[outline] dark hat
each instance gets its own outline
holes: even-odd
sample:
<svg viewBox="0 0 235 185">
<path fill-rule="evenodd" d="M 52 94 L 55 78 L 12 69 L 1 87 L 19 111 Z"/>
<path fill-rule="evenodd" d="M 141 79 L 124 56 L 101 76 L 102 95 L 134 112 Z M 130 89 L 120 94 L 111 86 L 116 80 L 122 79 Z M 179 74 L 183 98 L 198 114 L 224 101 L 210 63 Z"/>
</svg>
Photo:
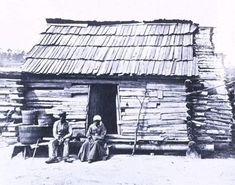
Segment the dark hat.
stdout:
<svg viewBox="0 0 235 185">
<path fill-rule="evenodd" d="M 64 111 L 62 112 L 60 112 L 59 115 L 60 117 L 64 117 L 68 114 Z"/>
<path fill-rule="evenodd" d="M 190 141 L 188 144 L 189 147 L 191 147 L 195 145 L 196 143 L 194 141 Z"/>
</svg>

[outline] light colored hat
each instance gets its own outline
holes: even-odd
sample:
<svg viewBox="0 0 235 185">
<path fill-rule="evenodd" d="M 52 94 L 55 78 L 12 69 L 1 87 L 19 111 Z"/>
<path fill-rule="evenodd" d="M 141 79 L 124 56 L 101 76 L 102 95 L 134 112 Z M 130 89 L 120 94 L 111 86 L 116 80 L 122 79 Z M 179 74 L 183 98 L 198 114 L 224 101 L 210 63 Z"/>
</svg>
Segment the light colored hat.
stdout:
<svg viewBox="0 0 235 185">
<path fill-rule="evenodd" d="M 93 122 L 97 121 L 101 121 L 102 119 L 100 115 L 95 115 L 93 118 Z"/>
</svg>

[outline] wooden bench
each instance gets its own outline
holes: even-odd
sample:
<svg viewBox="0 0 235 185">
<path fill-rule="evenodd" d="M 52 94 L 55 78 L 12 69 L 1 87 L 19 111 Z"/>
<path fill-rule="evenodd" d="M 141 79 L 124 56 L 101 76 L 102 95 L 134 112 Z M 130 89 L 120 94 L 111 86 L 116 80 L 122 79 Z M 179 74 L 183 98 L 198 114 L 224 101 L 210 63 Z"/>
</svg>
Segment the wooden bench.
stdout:
<svg viewBox="0 0 235 185">
<path fill-rule="evenodd" d="M 11 158 L 15 157 L 13 156 L 16 148 L 18 147 L 23 148 L 22 154 L 25 160 L 26 158 L 27 153 L 29 153 L 32 157 L 33 158 L 34 158 L 38 150 L 38 148 L 43 147 L 43 146 L 48 147 L 48 146 L 50 142 L 53 138 L 54 137 L 46 137 L 44 138 L 36 140 L 38 141 L 34 144 L 27 144 L 17 143 L 13 145 L 13 150 Z M 69 143 L 70 144 L 72 144 L 77 143 L 82 144 L 85 140 L 78 141 L 74 140 L 70 140 Z M 33 149 L 33 152 L 31 152 L 31 149 Z"/>
<path fill-rule="evenodd" d="M 39 141 L 35 144 L 32 144 L 31 147 L 33 149 L 33 153 L 32 157 L 34 158 L 39 147 L 43 146 L 47 146 L 47 148 L 49 144 L 52 139 L 55 139 L 52 137 L 46 137 L 40 140 L 37 140 Z M 69 141 L 69 143 L 70 145 L 75 144 L 82 145 L 82 144 L 85 140 L 85 138 L 80 138 L 80 141 L 73 139 Z"/>
</svg>

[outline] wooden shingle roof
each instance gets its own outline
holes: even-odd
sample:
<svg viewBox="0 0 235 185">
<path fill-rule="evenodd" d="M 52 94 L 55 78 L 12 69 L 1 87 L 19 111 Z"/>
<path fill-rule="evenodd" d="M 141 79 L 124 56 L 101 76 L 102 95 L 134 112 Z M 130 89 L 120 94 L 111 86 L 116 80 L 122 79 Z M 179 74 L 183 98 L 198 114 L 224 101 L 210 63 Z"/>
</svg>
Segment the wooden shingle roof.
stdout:
<svg viewBox="0 0 235 185">
<path fill-rule="evenodd" d="M 50 24 L 47 30 L 43 32 L 41 42 L 35 45 L 28 54 L 26 62 L 23 67 L 24 72 L 40 74 L 62 74 L 103 75 L 153 75 L 176 76 L 194 76 L 198 75 L 197 61 L 193 55 L 193 41 L 194 35 L 197 30 L 197 25 L 189 21 L 166 21 L 143 22 L 103 22 L 80 22 L 63 22 L 63 24 Z"/>
</svg>

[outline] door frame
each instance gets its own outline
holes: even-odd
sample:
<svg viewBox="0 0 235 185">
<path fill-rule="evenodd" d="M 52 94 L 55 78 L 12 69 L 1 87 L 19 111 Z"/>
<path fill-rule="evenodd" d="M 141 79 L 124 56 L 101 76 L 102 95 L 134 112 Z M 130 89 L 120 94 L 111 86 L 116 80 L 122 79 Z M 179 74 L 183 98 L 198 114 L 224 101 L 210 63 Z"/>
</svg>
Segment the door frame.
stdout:
<svg viewBox="0 0 235 185">
<path fill-rule="evenodd" d="M 92 90 L 91 86 L 96 85 L 111 85 L 116 87 L 116 95 L 115 99 L 116 109 L 115 107 L 116 115 L 116 133 L 119 134 L 120 134 L 120 129 L 119 125 L 121 118 L 120 119 L 121 114 L 120 111 L 120 107 L 119 90 L 119 84 L 115 83 L 90 83 L 92 84 L 88 84 L 89 88 L 88 97 L 87 111 L 85 127 L 85 133 L 87 133 L 89 126 L 89 117 L 90 105 L 91 97 L 90 99 L 91 95 L 91 88 Z"/>
</svg>

